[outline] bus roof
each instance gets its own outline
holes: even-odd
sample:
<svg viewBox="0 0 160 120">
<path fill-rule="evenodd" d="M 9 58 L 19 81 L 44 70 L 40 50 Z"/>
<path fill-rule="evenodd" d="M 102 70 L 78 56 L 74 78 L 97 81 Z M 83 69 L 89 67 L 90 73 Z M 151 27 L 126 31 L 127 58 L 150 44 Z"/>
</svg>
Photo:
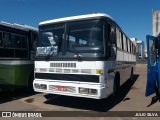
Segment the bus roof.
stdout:
<svg viewBox="0 0 160 120">
<path fill-rule="evenodd" d="M 34 31 L 38 32 L 38 29 L 31 26 L 20 24 L 14 23 L 10 23 L 2 21 L 0 21 L 0 25 L 3 26 L 4 26 L 16 29 L 27 31 L 31 30 Z"/>
<path fill-rule="evenodd" d="M 102 13 L 93 13 L 95 14 L 91 14 L 83 15 L 75 16 L 60 18 L 51 20 L 40 22 L 39 26 L 40 25 L 55 23 L 66 21 L 73 21 L 81 19 L 82 20 L 92 18 L 102 17 L 106 17 L 112 19 L 114 22 L 114 20 L 110 15 Z"/>
</svg>

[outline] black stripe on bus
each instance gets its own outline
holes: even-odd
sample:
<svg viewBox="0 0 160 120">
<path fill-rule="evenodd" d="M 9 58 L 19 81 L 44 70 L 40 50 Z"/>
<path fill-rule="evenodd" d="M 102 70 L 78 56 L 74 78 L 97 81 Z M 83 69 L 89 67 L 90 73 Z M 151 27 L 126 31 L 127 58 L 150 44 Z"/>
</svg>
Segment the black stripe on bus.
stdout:
<svg viewBox="0 0 160 120">
<path fill-rule="evenodd" d="M 74 74 L 60 74 L 46 73 L 35 73 L 35 78 L 40 79 L 49 80 L 53 80 L 68 81 L 75 81 L 84 82 L 88 82 L 99 83 L 99 76 L 93 75 L 84 75 L 80 74 L 82 75 Z"/>
</svg>

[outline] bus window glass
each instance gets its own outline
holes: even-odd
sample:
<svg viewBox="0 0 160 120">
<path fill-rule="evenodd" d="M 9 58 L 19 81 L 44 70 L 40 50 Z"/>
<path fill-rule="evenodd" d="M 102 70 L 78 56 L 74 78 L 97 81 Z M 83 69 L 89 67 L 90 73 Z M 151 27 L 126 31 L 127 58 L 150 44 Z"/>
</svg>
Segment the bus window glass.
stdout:
<svg viewBox="0 0 160 120">
<path fill-rule="evenodd" d="M 27 37 L 23 36 L 21 38 L 21 48 L 27 49 L 28 47 Z"/>
<path fill-rule="evenodd" d="M 132 47 L 132 42 L 130 40 L 130 53 L 134 53 L 132 51 L 133 48 Z"/>
<path fill-rule="evenodd" d="M 3 36 L 1 31 L 0 33 L 0 47 L 4 46 L 3 45 Z"/>
<path fill-rule="evenodd" d="M 130 54 L 130 40 L 128 38 L 128 51 Z"/>
<path fill-rule="evenodd" d="M 155 45 L 153 40 L 150 40 L 149 42 L 150 52 L 149 50 L 150 54 L 150 64 L 151 66 L 155 65 L 156 59 L 156 52 Z"/>
<path fill-rule="evenodd" d="M 106 32 L 107 36 L 107 40 L 109 45 L 112 44 L 111 39 L 111 25 L 107 23 L 107 34 Z"/>
<path fill-rule="evenodd" d="M 28 44 L 27 43 L 27 37 L 19 35 L 13 34 L 12 36 L 12 40 L 14 44 L 13 45 L 14 48 L 18 48 L 27 49 Z"/>
<path fill-rule="evenodd" d="M 126 44 L 126 38 L 124 34 L 123 37 L 123 46 L 125 51 L 127 51 Z"/>
<path fill-rule="evenodd" d="M 70 43 L 68 43 L 70 48 L 73 48 L 71 47 L 75 46 L 76 42 L 75 44 L 76 41 L 74 36 L 69 36 L 68 42 Z"/>
<path fill-rule="evenodd" d="M 62 39 L 64 36 L 64 26 L 60 24 L 61 25 L 57 24 L 59 25 L 54 25 L 44 26 L 40 27 L 40 38 L 38 46 L 40 46 L 38 47 L 44 46 L 42 47 L 47 46 L 45 47 L 50 46 L 58 46 L 60 49 L 61 42 L 62 44 Z"/>
<path fill-rule="evenodd" d="M 86 21 L 71 23 L 68 25 L 69 31 L 68 36 L 69 36 L 67 41 L 67 51 L 65 56 L 63 57 L 75 56 L 75 54 L 80 54 L 85 57 L 89 57 L 102 56 L 104 55 L 103 38 L 103 25 L 101 21 L 97 20 L 92 20 L 94 21 Z"/>
<path fill-rule="evenodd" d="M 124 50 L 124 48 L 123 45 L 124 47 L 123 42 L 123 35 L 120 31 L 120 35 L 121 45 L 122 50 Z"/>
<path fill-rule="evenodd" d="M 20 48 L 21 44 L 20 41 L 21 43 L 20 38 L 20 36 L 16 35 L 12 35 L 12 40 L 14 44 L 13 47 L 16 48 Z"/>
<path fill-rule="evenodd" d="M 87 41 L 85 40 L 80 39 L 79 42 L 80 45 L 86 45 L 87 43 Z"/>
<path fill-rule="evenodd" d="M 116 29 L 116 34 L 117 38 L 116 36 L 117 40 L 117 46 L 120 50 L 121 48 L 121 43 L 120 36 L 119 29 Z"/>
<path fill-rule="evenodd" d="M 31 50 L 36 50 L 38 39 L 38 34 L 37 33 L 33 33 L 32 31 L 31 44 Z"/>
<path fill-rule="evenodd" d="M 5 47 L 12 47 L 11 34 L 9 33 L 4 33 L 4 34 Z"/>
<path fill-rule="evenodd" d="M 126 51 L 128 51 L 128 40 L 126 36 Z"/>
</svg>

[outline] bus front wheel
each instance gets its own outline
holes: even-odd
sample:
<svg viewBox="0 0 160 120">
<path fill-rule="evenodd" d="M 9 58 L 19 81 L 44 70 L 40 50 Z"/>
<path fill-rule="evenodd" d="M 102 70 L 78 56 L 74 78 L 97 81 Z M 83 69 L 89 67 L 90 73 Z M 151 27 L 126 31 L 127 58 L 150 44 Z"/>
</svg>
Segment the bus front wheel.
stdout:
<svg viewBox="0 0 160 120">
<path fill-rule="evenodd" d="M 113 91 L 113 95 L 114 97 L 117 93 L 120 86 L 120 74 L 118 73 L 116 73 L 114 81 Z"/>
</svg>

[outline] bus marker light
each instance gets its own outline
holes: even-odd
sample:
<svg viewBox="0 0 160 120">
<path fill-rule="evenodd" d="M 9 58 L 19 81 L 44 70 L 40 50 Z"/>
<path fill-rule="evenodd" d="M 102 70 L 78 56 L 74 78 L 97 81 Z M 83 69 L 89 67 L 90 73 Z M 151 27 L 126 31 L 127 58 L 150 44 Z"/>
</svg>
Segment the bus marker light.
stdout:
<svg viewBox="0 0 160 120">
<path fill-rule="evenodd" d="M 96 74 L 103 74 L 103 70 L 101 69 L 96 69 Z"/>
<path fill-rule="evenodd" d="M 47 89 L 47 85 L 45 84 L 40 84 L 40 89 Z"/>
<path fill-rule="evenodd" d="M 89 94 L 89 89 L 87 88 L 81 88 L 80 86 L 79 91 L 79 93 L 84 94 Z"/>
<path fill-rule="evenodd" d="M 89 94 L 96 95 L 97 95 L 97 89 L 89 89 Z"/>
<path fill-rule="evenodd" d="M 35 83 L 34 86 L 36 89 L 47 89 L 47 85 L 43 84 L 39 84 Z"/>
</svg>

